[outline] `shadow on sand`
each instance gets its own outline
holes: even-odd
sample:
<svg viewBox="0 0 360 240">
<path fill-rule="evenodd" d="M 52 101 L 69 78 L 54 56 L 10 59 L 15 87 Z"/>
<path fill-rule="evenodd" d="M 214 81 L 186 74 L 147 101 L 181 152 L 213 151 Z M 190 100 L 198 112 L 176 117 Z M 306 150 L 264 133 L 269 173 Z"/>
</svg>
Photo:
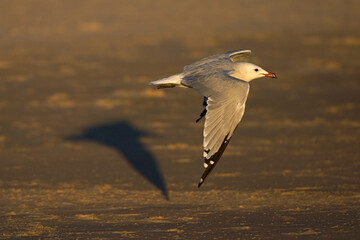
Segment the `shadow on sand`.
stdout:
<svg viewBox="0 0 360 240">
<path fill-rule="evenodd" d="M 139 140 L 140 137 L 145 135 L 146 133 L 134 128 L 132 125 L 124 121 L 111 123 L 108 124 L 99 125 L 85 129 L 81 135 L 68 137 L 67 140 L 78 141 L 93 141 L 115 149 L 124 155 L 128 163 L 139 173 L 160 190 L 166 199 L 168 199 L 168 194 L 163 177 L 153 156 Z"/>
</svg>

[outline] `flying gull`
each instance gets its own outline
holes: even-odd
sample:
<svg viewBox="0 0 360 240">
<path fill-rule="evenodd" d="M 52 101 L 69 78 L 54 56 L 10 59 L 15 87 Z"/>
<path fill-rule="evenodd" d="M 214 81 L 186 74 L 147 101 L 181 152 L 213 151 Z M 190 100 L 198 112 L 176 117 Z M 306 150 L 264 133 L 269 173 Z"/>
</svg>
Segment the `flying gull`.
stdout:
<svg viewBox="0 0 360 240">
<path fill-rule="evenodd" d="M 204 138 L 203 143 L 204 150 L 203 155 L 205 159 L 204 165 L 205 170 L 197 186 L 200 187 L 208 175 L 218 162 L 227 146 L 244 113 L 245 105 L 249 90 L 249 82 L 254 79 L 264 77 L 278 78 L 275 74 L 267 71 L 256 65 L 248 62 L 251 54 L 251 50 L 238 50 L 214 55 L 203 59 L 184 67 L 183 72 L 160 80 L 150 82 L 149 84 L 157 86 L 157 88 L 164 88 L 179 87 L 192 88 L 204 96 L 203 106 L 204 108 L 196 122 L 200 121 L 205 115 L 205 121 L 203 134 Z"/>
</svg>

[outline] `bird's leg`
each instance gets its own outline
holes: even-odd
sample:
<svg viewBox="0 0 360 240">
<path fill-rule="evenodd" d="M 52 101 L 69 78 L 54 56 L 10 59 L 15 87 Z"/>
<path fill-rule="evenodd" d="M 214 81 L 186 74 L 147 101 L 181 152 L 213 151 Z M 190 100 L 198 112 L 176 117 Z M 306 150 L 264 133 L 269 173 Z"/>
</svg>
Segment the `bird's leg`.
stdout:
<svg viewBox="0 0 360 240">
<path fill-rule="evenodd" d="M 206 111 L 207 102 L 208 98 L 206 97 L 205 96 L 203 102 L 203 106 L 204 110 L 201 112 L 200 116 L 196 121 L 196 123 L 200 121 L 206 114 L 207 110 Z"/>
</svg>

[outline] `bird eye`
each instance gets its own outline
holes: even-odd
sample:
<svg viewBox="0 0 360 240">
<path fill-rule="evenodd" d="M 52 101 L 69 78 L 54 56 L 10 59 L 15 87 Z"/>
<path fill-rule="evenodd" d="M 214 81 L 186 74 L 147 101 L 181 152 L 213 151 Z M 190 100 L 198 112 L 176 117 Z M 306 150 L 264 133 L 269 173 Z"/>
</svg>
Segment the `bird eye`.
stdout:
<svg viewBox="0 0 360 240">
<path fill-rule="evenodd" d="M 255 71 L 257 72 L 258 70 L 256 67 Z"/>
</svg>

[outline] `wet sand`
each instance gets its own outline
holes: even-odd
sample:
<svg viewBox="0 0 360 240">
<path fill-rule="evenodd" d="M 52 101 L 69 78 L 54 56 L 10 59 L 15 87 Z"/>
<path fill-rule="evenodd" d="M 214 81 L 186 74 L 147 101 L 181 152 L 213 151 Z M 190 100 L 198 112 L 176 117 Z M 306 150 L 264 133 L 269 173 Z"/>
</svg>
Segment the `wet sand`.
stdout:
<svg viewBox="0 0 360 240">
<path fill-rule="evenodd" d="M 263 2 L 256 3 L 244 2 L 244 8 L 251 9 L 239 17 L 231 2 L 220 7 L 212 1 L 206 8 L 214 15 L 230 13 L 228 17 L 215 22 L 200 6 L 190 10 L 188 18 L 180 18 L 189 8 L 190 0 L 178 5 L 161 2 L 150 6 L 141 1 L 128 5 L 121 1 L 115 4 L 103 1 L 78 2 L 75 7 L 66 1 L 55 1 L 45 5 L 43 1 L 28 1 L 20 6 L 14 1 L 0 2 L 2 11 L 0 29 L 4 34 L 0 38 L 0 239 L 224 239 L 359 239 L 360 211 L 360 156 L 359 152 L 360 120 L 359 98 L 360 90 L 360 38 L 354 13 L 358 3 L 349 0 L 345 6 L 341 0 L 318 6 L 324 11 L 313 12 L 310 3 L 299 3 L 295 6 L 286 5 L 284 1 L 275 1 L 278 14 L 272 14 L 272 7 Z M 259 79 L 252 82 L 245 115 L 222 159 L 200 189 L 196 186 L 203 170 L 202 147 L 202 122 L 194 123 L 201 111 L 202 97 L 190 89 L 153 90 L 147 83 L 182 71 L 183 66 L 203 57 L 222 52 L 242 48 L 253 49 L 252 62 L 276 73 L 279 79 Z M 258 6 L 262 14 L 245 24 L 240 21 L 249 17 Z M 162 12 L 160 7 L 179 11 L 172 14 Z"/>
</svg>

